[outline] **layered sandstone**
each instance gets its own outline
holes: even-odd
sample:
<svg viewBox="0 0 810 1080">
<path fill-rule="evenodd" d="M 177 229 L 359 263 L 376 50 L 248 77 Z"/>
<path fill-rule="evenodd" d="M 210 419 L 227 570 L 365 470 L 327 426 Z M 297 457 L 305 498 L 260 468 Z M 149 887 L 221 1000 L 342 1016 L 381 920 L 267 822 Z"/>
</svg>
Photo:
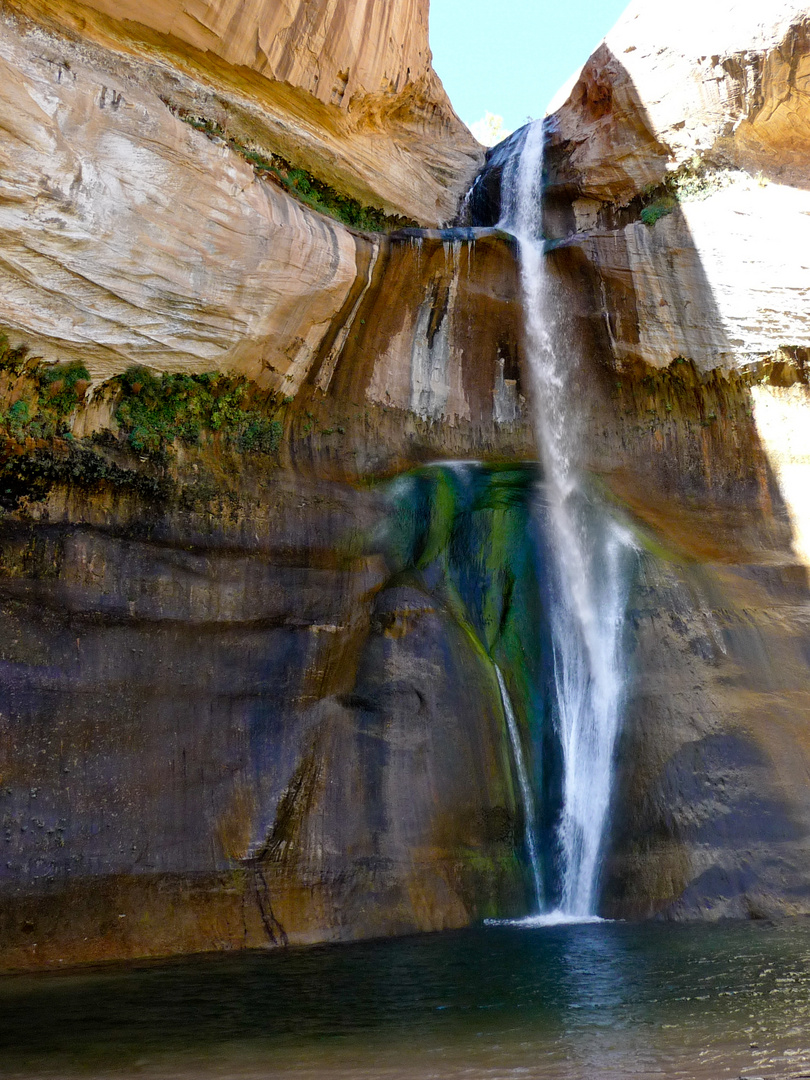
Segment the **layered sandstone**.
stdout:
<svg viewBox="0 0 810 1080">
<path fill-rule="evenodd" d="M 505 720 L 489 652 L 511 609 L 526 604 L 503 548 L 530 536 L 524 516 L 533 476 L 479 491 L 457 480 L 470 510 L 447 506 L 454 470 L 412 472 L 419 463 L 451 458 L 522 459 L 535 457 L 528 417 L 516 270 L 511 247 L 500 235 L 483 233 L 473 255 L 469 236 L 450 233 L 356 240 L 357 277 L 294 379 L 258 365 L 243 385 L 253 404 L 248 413 L 233 399 L 239 429 L 208 424 L 175 441 L 160 436 L 172 383 L 138 370 L 90 388 L 82 376 L 53 436 L 54 404 L 67 370 L 5 351 L 0 363 L 0 621 L 7 630 L 0 651 L 0 815 L 8 852 L 0 878 L 1 963 L 3 967 L 350 938 L 459 927 L 485 915 L 524 910 L 527 885 L 520 862 L 521 810 L 513 789 Z M 219 394 L 237 378 L 189 364 L 164 374 L 184 378 L 181 396 Z M 137 409 L 149 379 L 157 392 L 141 421 L 155 433 L 149 447 L 123 419 L 122 399 Z M 513 632 L 499 664 L 520 689 L 525 679 Z M 461 585 L 443 579 L 450 559 L 461 560 Z M 63 651 L 70 639 L 78 665 Z M 32 543 L 43 559 L 26 559 Z"/>
<path fill-rule="evenodd" d="M 433 69 L 427 40 L 427 0 L 368 0 L 322 4 L 253 2 L 249 4 L 217 3 L 87 4 L 66 0 L 16 0 L 6 6 L 4 34 L 12 32 L 12 12 L 29 28 L 28 48 L 49 60 L 55 73 L 91 66 L 117 100 L 148 91 L 177 110 L 205 119 L 264 152 L 278 153 L 347 196 L 430 225 L 450 220 L 480 161 L 481 149 L 456 116 Z M 92 101 L 95 91 L 92 78 L 84 90 Z M 160 110 L 153 98 L 149 106 L 150 115 Z"/>
<path fill-rule="evenodd" d="M 474 609 L 484 595 L 508 628 L 523 600 L 509 597 L 508 579 L 533 561 L 504 550 L 497 478 L 482 474 L 482 501 L 456 525 L 446 513 L 449 477 L 427 470 L 391 485 L 361 488 L 280 469 L 270 456 L 245 454 L 209 439 L 164 464 L 112 450 L 121 470 L 103 482 L 77 469 L 0 517 L 0 664 L 0 820 L 5 844 L 0 889 L 0 967 L 22 968 L 105 959 L 350 939 L 461 927 L 480 917 L 524 910 L 528 886 L 519 859 L 522 820 L 509 765 L 509 745 L 496 677 Z M 476 559 L 485 560 L 488 575 L 469 576 L 454 595 L 444 562 L 464 530 L 476 536 Z M 525 504 L 532 476 L 514 468 L 505 478 L 516 548 L 526 545 Z M 522 678 L 510 646 L 502 646 L 501 666 L 519 687 Z M 122 481 L 135 470 L 144 479 L 162 476 L 160 491 Z"/>
<path fill-rule="evenodd" d="M 285 5 L 89 6 L 46 2 L 5 5 L 0 38 L 1 333 L 29 356 L 0 347 L 0 548 L 0 604 L 5 628 L 0 713 L 1 816 L 9 848 L 0 880 L 4 966 L 433 930 L 525 906 L 520 814 L 512 786 L 503 710 L 484 632 L 459 604 L 456 584 L 440 580 L 451 534 L 414 539 L 412 551 L 400 551 L 404 522 L 446 522 L 446 483 L 429 473 L 414 480 L 413 506 L 372 482 L 441 458 L 532 458 L 517 273 L 510 239 L 491 231 L 360 233 L 292 197 L 267 166 L 274 154 L 365 205 L 435 224 L 452 215 L 480 153 L 431 73 L 424 3 Z M 149 445 L 121 420 L 122 372 L 139 365 L 150 374 L 129 376 L 130 405 L 143 406 L 142 383 L 206 400 L 239 387 L 227 407 L 242 426 L 228 433 L 219 422 L 165 439 L 166 398 L 146 404 Z M 503 516 L 483 500 L 460 524 L 503 534 Z M 31 538 L 51 552 L 41 564 L 22 564 Z M 65 631 L 84 653 L 77 670 L 63 652 Z M 66 410 L 54 410 L 68 370 L 75 371 Z M 491 576 L 509 595 L 498 547 Z M 508 646 L 500 666 L 521 686 Z"/>
<path fill-rule="evenodd" d="M 286 374 L 282 359 L 305 369 L 330 321 L 340 309 L 355 277 L 355 240 L 343 227 L 309 211 L 274 186 L 259 181 L 245 161 L 174 117 L 155 94 L 75 60 L 56 62 L 33 49 L 31 39 L 7 25 L 0 41 L 0 93 L 4 136 L 0 149 L 4 193 L 2 227 L 3 326 L 49 359 L 80 359 L 100 378 L 137 361 L 165 370 L 205 370 L 237 365 L 240 361 L 258 375 L 264 359 Z"/>
<path fill-rule="evenodd" d="M 150 32 L 179 41 L 201 53 L 209 53 L 234 66 L 250 68 L 268 79 L 284 82 L 307 91 L 324 103 L 348 109 L 355 97 L 390 91 L 397 93 L 408 84 L 431 77 L 430 51 L 428 43 L 428 5 L 426 0 L 402 0 L 392 5 L 374 0 L 350 4 L 336 0 L 314 7 L 295 0 L 260 0 L 249 5 L 233 0 L 193 3 L 182 0 L 113 3 L 109 0 L 92 0 L 84 6 L 130 26 L 126 32 L 146 38 Z"/>
<path fill-rule="evenodd" d="M 550 120 L 548 233 L 572 247 L 549 256 L 583 310 L 587 464 L 605 480 L 639 523 L 643 553 L 632 603 L 632 681 L 620 758 L 612 848 L 606 872 L 605 910 L 613 915 L 686 917 L 753 916 L 808 911 L 810 748 L 807 720 L 810 684 L 806 650 L 808 522 L 806 488 L 810 447 L 806 350 L 810 342 L 806 169 L 810 100 L 806 91 L 808 17 L 804 5 L 791 2 L 768 5 L 729 2 L 721 5 L 685 5 L 663 30 L 659 6 L 635 2 L 586 65 Z"/>
<path fill-rule="evenodd" d="M 755 0 L 730 0 L 708 7 L 695 0 L 687 0 L 676 17 L 662 22 L 661 10 L 647 0 L 635 0 L 583 68 L 568 95 L 554 112 L 555 140 L 567 144 L 566 163 L 582 196 L 624 205 L 649 184 L 658 183 L 663 169 L 676 167 L 696 156 L 763 175 L 790 186 L 806 187 L 805 159 L 808 151 L 807 90 L 808 62 L 806 6 L 797 0 L 779 0 L 764 7 Z"/>
<path fill-rule="evenodd" d="M 457 306 L 458 281 L 470 271 L 469 244 L 425 240 L 426 251 L 443 250 L 445 260 L 421 259 L 422 238 L 363 237 L 299 202 L 225 143 L 182 122 L 148 85 L 99 68 L 80 47 L 64 42 L 59 54 L 40 48 L 42 35 L 7 18 L 0 44 L 0 114 L 4 135 L 0 152 L 4 197 L 0 211 L 3 293 L 2 330 L 49 361 L 81 361 L 99 381 L 138 363 L 162 371 L 230 371 L 244 373 L 262 386 L 284 396 L 296 395 L 324 348 L 334 369 L 339 352 L 350 347 L 349 328 L 366 323 L 368 299 L 380 291 L 395 249 L 409 254 L 397 273 L 403 303 L 387 313 L 389 331 L 405 350 L 425 297 L 433 291 L 451 315 L 441 323 L 443 378 L 455 380 L 455 394 L 438 406 L 428 393 L 416 414 L 470 417 L 474 411 L 460 373 L 462 341 L 451 347 L 445 336 Z M 392 378 L 385 365 L 399 364 L 398 345 L 380 345 L 374 379 L 395 404 L 410 408 L 412 393 L 396 384 L 411 377 L 406 366 Z M 494 292 L 514 295 L 516 277 L 505 247 L 502 272 L 491 279 Z M 514 357 L 515 330 L 503 348 Z M 490 373 L 486 394 L 495 391 L 495 373 Z M 412 364 L 432 364 L 413 351 Z M 384 391 L 371 388 L 372 398 L 382 400 Z M 414 289 L 424 297 L 404 299 Z"/>
<path fill-rule="evenodd" d="M 603 324 L 611 363 L 620 370 L 663 369 L 685 358 L 708 379 L 714 371 L 740 371 L 763 388 L 752 392 L 765 450 L 779 475 L 793 477 L 784 493 L 800 551 L 807 551 L 805 503 L 795 478 L 810 449 L 802 435 L 805 407 L 803 361 L 788 379 L 789 393 L 770 383 L 770 364 L 802 353 L 810 343 L 807 297 L 810 281 L 806 256 L 810 207 L 805 171 L 810 104 L 807 92 L 808 16 L 804 6 L 790 0 L 769 6 L 733 1 L 674 21 L 662 41 L 659 13 L 652 4 L 634 3 L 586 65 L 551 120 L 550 159 L 552 193 L 560 192 L 550 225 L 557 236 L 571 236 L 585 251 L 594 275 L 594 305 Z M 785 425 L 781 448 L 772 419 L 777 412 Z"/>
</svg>

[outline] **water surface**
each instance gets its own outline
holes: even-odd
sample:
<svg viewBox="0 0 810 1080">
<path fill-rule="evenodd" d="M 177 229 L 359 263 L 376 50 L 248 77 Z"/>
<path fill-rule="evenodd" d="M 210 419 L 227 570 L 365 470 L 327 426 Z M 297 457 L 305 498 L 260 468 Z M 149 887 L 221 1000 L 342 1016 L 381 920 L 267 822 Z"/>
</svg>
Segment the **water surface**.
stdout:
<svg viewBox="0 0 810 1080">
<path fill-rule="evenodd" d="M 500 926 L 397 940 L 262 953 L 239 954 L 0 979 L 0 1074 L 4 1077 L 282 1077 L 369 1080 L 373 1078 L 480 1078 L 484 1080 L 610 1080 L 661 1077 L 683 1080 L 720 1080 L 727 1077 L 797 1078 L 810 1076 L 810 920 L 779 924 L 753 923 L 712 926 L 594 924 L 541 927 Z"/>
</svg>

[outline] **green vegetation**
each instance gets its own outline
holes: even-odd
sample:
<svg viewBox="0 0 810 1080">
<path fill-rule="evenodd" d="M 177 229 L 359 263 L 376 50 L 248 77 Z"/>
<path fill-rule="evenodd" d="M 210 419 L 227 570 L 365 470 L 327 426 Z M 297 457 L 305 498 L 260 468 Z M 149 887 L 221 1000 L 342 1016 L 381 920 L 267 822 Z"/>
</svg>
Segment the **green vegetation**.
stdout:
<svg viewBox="0 0 810 1080">
<path fill-rule="evenodd" d="M 697 155 L 669 175 L 658 185 L 650 185 L 641 196 L 643 204 L 640 215 L 641 220 L 645 225 L 652 226 L 661 218 L 674 212 L 678 205 L 682 203 L 702 200 L 731 183 L 734 175 L 731 171 L 713 168 Z"/>
<path fill-rule="evenodd" d="M 83 399 L 90 384 L 90 374 L 80 362 L 46 365 L 28 358 L 28 351 L 25 347 L 11 348 L 6 337 L 0 334 L 0 371 L 18 381 L 23 377 L 22 386 L 18 388 L 18 398 L 5 409 L 0 409 L 0 433 L 19 443 L 27 438 L 44 439 L 67 435 L 66 420 Z"/>
<path fill-rule="evenodd" d="M 0 334 L 0 371 L 7 371 L 13 374 L 19 374 L 25 367 L 28 355 L 28 349 L 24 346 L 12 348 L 5 334 Z"/>
<path fill-rule="evenodd" d="M 38 378 L 40 386 L 39 405 L 41 411 L 54 413 L 61 419 L 66 418 L 84 398 L 91 381 L 89 372 L 80 362 L 76 361 L 71 363 L 42 366 L 38 369 Z"/>
<path fill-rule="evenodd" d="M 718 169 L 710 166 L 696 154 L 690 161 L 686 163 L 669 177 L 666 183 L 679 202 L 699 201 L 709 197 L 713 193 L 726 187 L 733 181 L 735 173 L 727 169 Z"/>
<path fill-rule="evenodd" d="M 0 334 L 0 389 L 5 400 L 12 400 L 7 407 L 0 409 L 0 509 L 15 510 L 23 500 L 43 499 L 52 487 L 60 483 L 88 488 L 103 482 L 122 490 L 132 491 L 147 499 L 167 497 L 168 487 L 166 480 L 112 463 L 95 449 L 76 442 L 69 430 L 68 418 L 83 400 L 90 385 L 89 371 L 79 362 L 48 364 L 30 357 L 25 347 L 11 348 L 6 337 Z"/>
<path fill-rule="evenodd" d="M 192 445 L 198 443 L 204 430 L 219 433 L 240 451 L 274 454 L 278 451 L 283 433 L 281 421 L 249 406 L 249 383 L 244 379 L 214 374 L 187 375 L 164 373 L 158 377 L 143 367 L 132 367 L 119 378 L 120 400 L 114 416 L 130 446 L 138 452 L 156 453 L 177 441 Z"/>
<path fill-rule="evenodd" d="M 330 216 L 352 228 L 368 232 L 387 232 L 406 227 L 417 227 L 417 222 L 403 216 L 386 214 L 382 209 L 363 205 L 356 199 L 343 195 L 327 183 L 315 177 L 302 168 L 297 168 L 280 155 L 263 153 L 231 136 L 217 123 L 209 119 L 195 116 L 172 105 L 164 99 L 164 104 L 181 120 L 212 138 L 222 139 L 236 153 L 253 166 L 257 176 L 278 184 L 310 208 Z"/>
<path fill-rule="evenodd" d="M 144 367 L 132 367 L 108 384 L 113 387 L 119 400 L 114 416 L 128 445 L 135 452 L 152 454 L 164 451 L 173 443 L 198 444 L 204 431 L 218 433 L 239 451 L 277 454 L 283 434 L 282 421 L 250 403 L 251 385 L 246 379 L 216 374 L 165 374 L 157 376 Z M 0 335 L 0 370 L 4 383 L 4 394 L 12 403 L 0 411 L 0 437 L 18 444 L 31 440 L 72 439 L 67 420 L 84 399 L 91 382 L 88 370 L 79 362 L 48 364 L 29 356 L 25 348 L 12 349 L 4 336 Z"/>
<path fill-rule="evenodd" d="M 103 484 L 150 499 L 169 499 L 171 486 L 163 468 L 155 470 L 154 465 L 166 465 L 166 453 L 175 442 L 193 445 L 212 433 L 238 452 L 277 455 L 284 430 L 275 399 L 255 401 L 256 389 L 246 379 L 216 374 L 191 375 L 165 374 L 158 376 L 143 367 L 134 367 L 105 385 L 117 403 L 115 414 L 120 434 L 105 431 L 78 442 L 71 432 L 71 415 L 84 403 L 92 378 L 81 362 L 46 364 L 23 347 L 11 348 L 6 338 L 0 334 L 0 476 L 0 509 L 16 509 L 23 500 L 44 498 L 54 485 L 65 484 L 88 488 Z M 151 466 L 145 469 L 110 459 L 128 451 L 151 458 Z"/>
<path fill-rule="evenodd" d="M 641 220 L 645 225 L 652 226 L 661 218 L 672 213 L 675 209 L 678 203 L 674 197 L 670 196 L 656 200 L 643 208 L 641 212 Z"/>
<path fill-rule="evenodd" d="M 158 453 L 175 442 L 198 444 L 204 431 L 218 433 L 240 452 L 278 453 L 283 433 L 282 421 L 251 402 L 252 385 L 244 378 L 214 374 L 164 374 L 159 376 L 137 365 L 109 382 L 119 400 L 114 416 L 129 447 L 139 453 Z M 68 422 L 71 415 L 84 400 L 92 380 L 86 367 L 79 362 L 49 364 L 29 356 L 26 347 L 11 348 L 6 337 L 0 333 L 0 393 L 10 404 L 0 410 L 0 437 L 18 444 L 31 440 L 72 439 Z"/>
</svg>

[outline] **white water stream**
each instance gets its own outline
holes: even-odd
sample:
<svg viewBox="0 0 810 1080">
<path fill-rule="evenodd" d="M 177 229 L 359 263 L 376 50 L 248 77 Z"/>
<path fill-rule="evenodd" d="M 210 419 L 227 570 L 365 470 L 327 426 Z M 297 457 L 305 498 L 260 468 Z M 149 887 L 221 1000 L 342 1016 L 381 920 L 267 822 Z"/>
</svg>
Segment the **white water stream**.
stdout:
<svg viewBox="0 0 810 1080">
<path fill-rule="evenodd" d="M 533 881 L 536 905 L 539 910 L 543 903 L 544 893 L 541 880 L 539 855 L 535 824 L 536 818 L 534 798 L 523 751 L 518 727 L 509 695 L 501 670 L 496 663 L 495 668 L 498 681 L 520 787 L 524 813 L 524 835 Z"/>
<path fill-rule="evenodd" d="M 595 916 L 599 868 L 611 795 L 614 749 L 619 730 L 624 689 L 621 642 L 626 603 L 626 557 L 633 547 L 629 535 L 586 496 L 578 456 L 582 429 L 581 392 L 577 385 L 579 357 L 571 324 L 557 284 L 545 265 L 542 217 L 544 131 L 542 121 L 531 125 L 517 163 L 504 171 L 501 227 L 515 235 L 519 243 L 528 351 L 535 384 L 536 424 L 544 468 L 551 550 L 551 619 L 557 728 L 563 756 L 563 799 L 558 839 L 562 888 L 559 908 L 543 917 L 562 921 Z"/>
</svg>

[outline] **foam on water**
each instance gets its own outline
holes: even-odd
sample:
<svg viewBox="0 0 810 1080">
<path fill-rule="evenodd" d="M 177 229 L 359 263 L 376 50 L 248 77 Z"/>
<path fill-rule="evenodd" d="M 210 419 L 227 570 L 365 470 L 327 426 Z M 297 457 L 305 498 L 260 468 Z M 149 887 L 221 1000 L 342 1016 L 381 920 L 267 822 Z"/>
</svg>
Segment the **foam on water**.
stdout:
<svg viewBox="0 0 810 1080">
<path fill-rule="evenodd" d="M 554 927 L 559 926 L 606 923 L 610 921 L 594 915 L 573 915 L 558 909 L 546 913 L 530 915 L 519 919 L 488 919 L 484 921 L 486 926 L 508 926 L 529 929 Z"/>
</svg>

